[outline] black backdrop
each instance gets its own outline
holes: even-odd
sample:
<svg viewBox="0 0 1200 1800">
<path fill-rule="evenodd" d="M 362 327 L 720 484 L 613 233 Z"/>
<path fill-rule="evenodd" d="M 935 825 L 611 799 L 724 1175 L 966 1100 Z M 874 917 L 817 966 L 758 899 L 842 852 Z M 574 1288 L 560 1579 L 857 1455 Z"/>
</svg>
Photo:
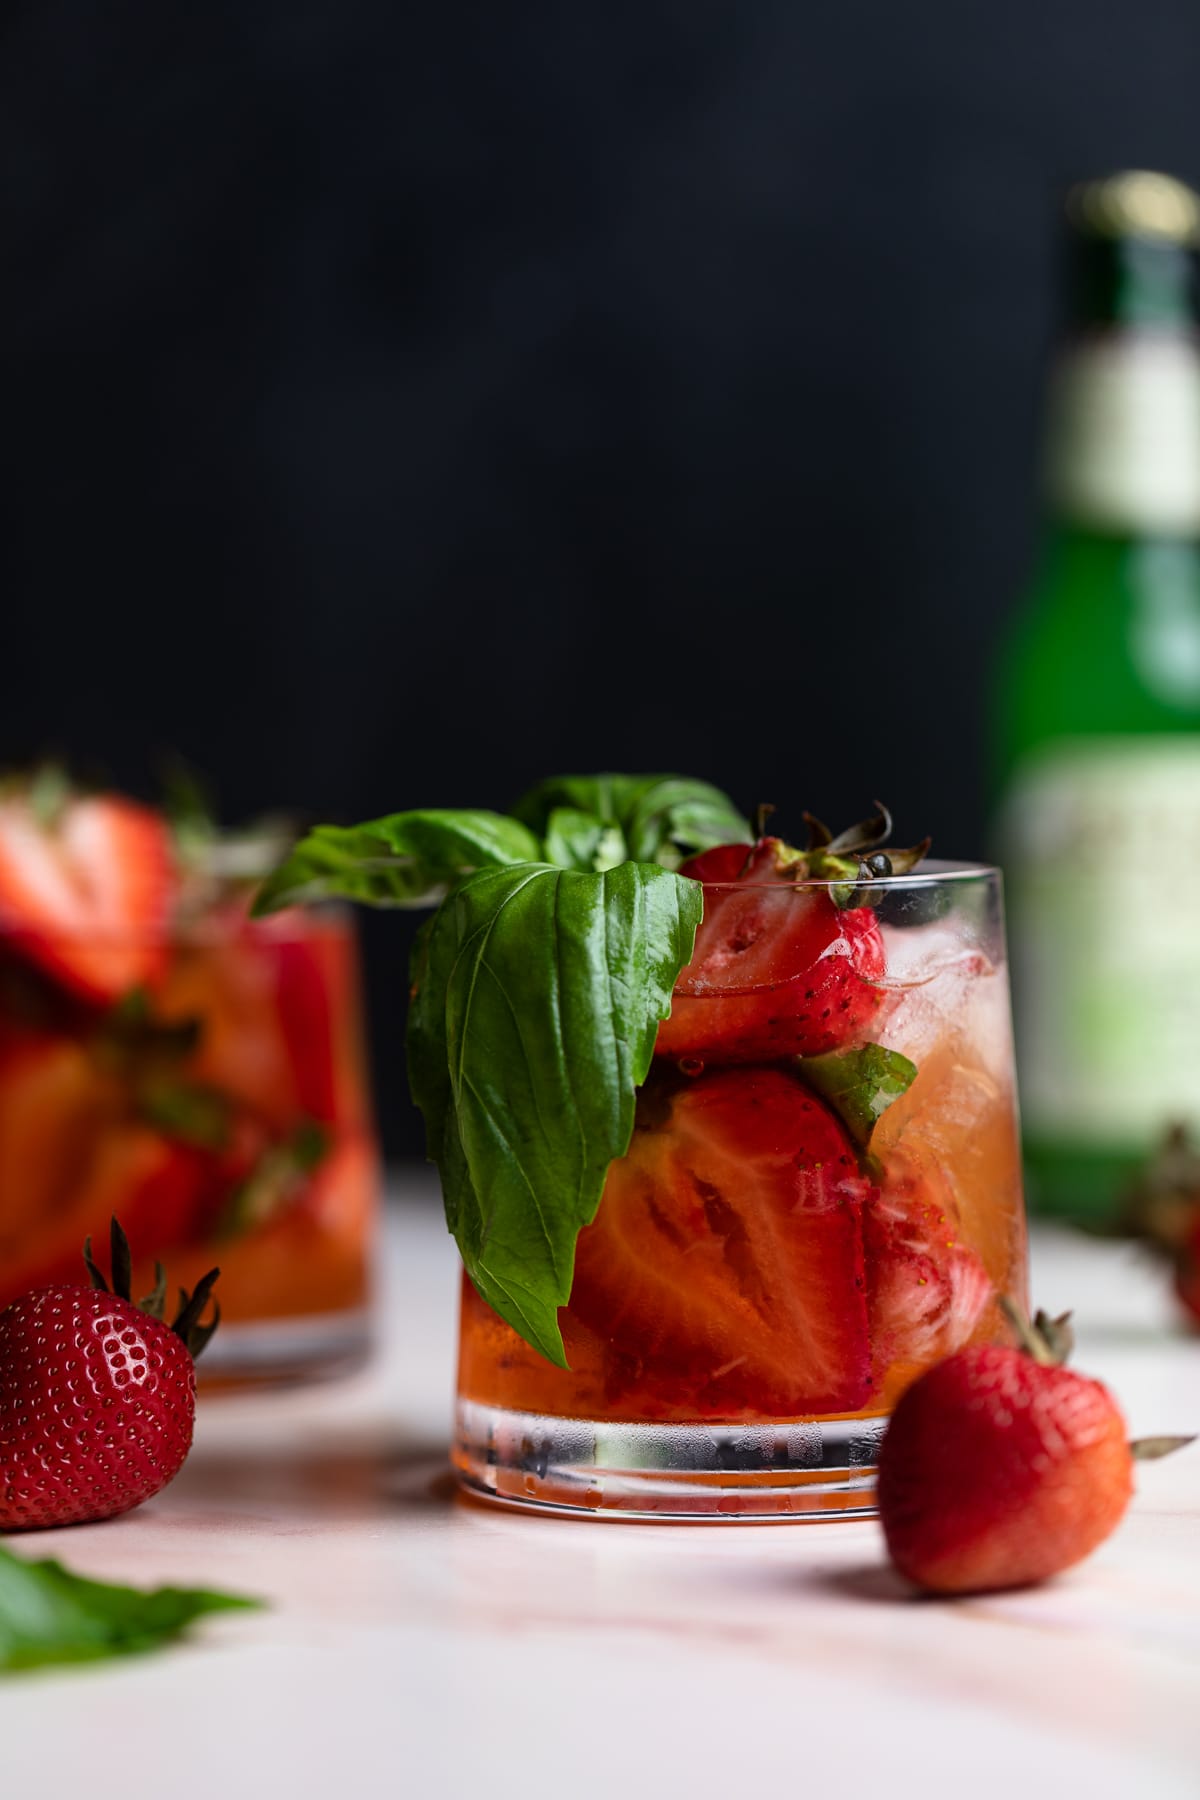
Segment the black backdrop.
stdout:
<svg viewBox="0 0 1200 1800">
<path fill-rule="evenodd" d="M 986 666 L 1033 552 L 1032 487 L 1040 388 L 1053 322 L 1055 197 L 1065 180 L 1129 163 L 1200 174 L 1200 13 L 1190 1 L 1017 0 L 1006 8 L 641 0 L 637 6 L 402 7 L 393 0 L 209 0 L 200 5 L 41 0 L 9 12 L 0 71 L 5 614 L 0 683 L 0 762 L 58 747 L 144 790 L 157 752 L 171 746 L 210 774 L 231 818 L 284 802 L 342 820 L 413 804 L 502 804 L 540 773 L 570 768 L 678 768 L 781 805 L 784 830 L 805 804 L 844 821 L 882 791 L 910 836 L 931 828 L 943 853 L 981 849 Z M 399 1071 L 408 920 L 369 921 L 370 1008 L 391 1147 L 419 1146 Z"/>
</svg>

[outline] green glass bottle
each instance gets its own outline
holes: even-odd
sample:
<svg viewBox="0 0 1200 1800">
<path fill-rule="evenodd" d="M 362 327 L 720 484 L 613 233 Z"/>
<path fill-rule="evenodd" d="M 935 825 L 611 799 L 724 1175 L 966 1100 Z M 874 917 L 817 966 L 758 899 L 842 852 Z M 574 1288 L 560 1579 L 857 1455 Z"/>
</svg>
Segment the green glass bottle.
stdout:
<svg viewBox="0 0 1200 1800">
<path fill-rule="evenodd" d="M 1200 199 L 1167 176 L 1130 172 L 1074 189 L 1068 200 L 1069 334 L 1052 380 L 1047 426 L 1046 519 L 1037 575 L 1002 660 L 995 713 L 996 849 L 1006 871 L 1016 1027 L 1030 1201 L 1038 1209 L 1097 1223 L 1111 1216 L 1128 1176 L 1173 1120 L 1200 1126 L 1200 354 L 1196 334 L 1195 250 L 1200 241 Z"/>
</svg>

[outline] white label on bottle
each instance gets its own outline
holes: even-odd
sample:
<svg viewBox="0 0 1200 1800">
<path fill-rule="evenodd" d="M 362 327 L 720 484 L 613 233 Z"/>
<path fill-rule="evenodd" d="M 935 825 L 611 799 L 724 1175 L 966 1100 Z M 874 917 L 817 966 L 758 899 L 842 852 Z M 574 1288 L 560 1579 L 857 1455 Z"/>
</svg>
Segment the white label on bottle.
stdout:
<svg viewBox="0 0 1200 1800">
<path fill-rule="evenodd" d="M 1046 480 L 1051 504 L 1062 516 L 1114 530 L 1191 533 L 1200 527 L 1200 355 L 1191 339 L 1176 333 L 1123 331 L 1089 338 L 1072 346 L 1057 367 L 1052 383 Z"/>
<path fill-rule="evenodd" d="M 1145 1148 L 1175 1118 L 1200 1127 L 1200 736 L 1070 739 L 1035 753 L 1015 774 L 1001 825 L 1008 906 L 1023 1121 L 1032 1136 L 1105 1149 Z"/>
</svg>

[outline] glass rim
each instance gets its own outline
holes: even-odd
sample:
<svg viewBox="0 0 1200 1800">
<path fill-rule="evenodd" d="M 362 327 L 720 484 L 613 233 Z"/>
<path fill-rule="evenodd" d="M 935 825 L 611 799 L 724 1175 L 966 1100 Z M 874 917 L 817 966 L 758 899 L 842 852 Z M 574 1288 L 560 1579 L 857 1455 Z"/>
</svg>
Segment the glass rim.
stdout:
<svg viewBox="0 0 1200 1800">
<path fill-rule="evenodd" d="M 803 890 L 826 891 L 852 886 L 898 892 L 911 888 L 938 886 L 943 883 L 961 885 L 1002 877 L 1002 870 L 996 864 L 959 860 L 928 859 L 912 871 L 887 875 L 857 872 L 834 878 L 799 877 L 794 879 L 715 881 L 700 881 L 699 885 L 714 892 Z"/>
</svg>

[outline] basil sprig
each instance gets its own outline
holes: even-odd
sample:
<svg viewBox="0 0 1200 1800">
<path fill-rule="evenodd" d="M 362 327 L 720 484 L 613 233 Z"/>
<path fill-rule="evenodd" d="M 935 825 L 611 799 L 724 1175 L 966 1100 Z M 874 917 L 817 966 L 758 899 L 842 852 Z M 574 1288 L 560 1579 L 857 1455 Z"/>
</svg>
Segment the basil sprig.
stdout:
<svg viewBox="0 0 1200 1800">
<path fill-rule="evenodd" d="M 595 776 L 553 777 L 532 788 L 513 808 L 514 815 L 549 844 L 555 844 L 572 857 L 562 866 L 603 868 L 625 860 L 656 862 L 675 869 L 686 856 L 720 844 L 752 841 L 753 831 L 725 794 L 708 783 L 677 776 L 629 776 L 606 774 Z M 583 822 L 603 827 L 600 838 L 593 843 Z"/>
<path fill-rule="evenodd" d="M 438 906 L 415 946 L 408 1030 L 409 1085 L 425 1119 L 428 1154 L 439 1170 L 450 1229 L 479 1293 L 526 1341 L 555 1363 L 566 1366 L 556 1311 L 569 1300 L 578 1232 L 595 1216 L 609 1164 L 629 1148 L 637 1089 L 647 1076 L 658 1024 L 667 1015 L 677 975 L 690 959 L 702 911 L 702 887 L 675 872 L 684 857 L 717 844 L 752 839 L 751 827 L 719 789 L 684 777 L 607 775 L 556 777 L 531 789 L 508 816 L 484 811 L 411 810 L 349 828 L 321 825 L 304 837 L 260 890 L 254 910 L 261 914 L 300 901 L 335 895 L 382 906 Z"/>
<path fill-rule="evenodd" d="M 703 905 L 701 887 L 657 866 L 627 862 L 607 872 L 570 871 L 536 863 L 480 872 L 463 883 L 438 911 L 417 950 L 409 1028 L 411 1090 L 425 1117 L 431 1154 L 441 1173 L 447 1217 L 469 1274 L 482 1297 L 534 1347 L 559 1366 L 567 1366 L 556 1311 L 570 1298 L 577 1233 L 595 1217 L 609 1163 L 628 1149 L 637 1089 L 647 1076 L 659 1021 L 668 1014 L 675 978 L 690 956 Z"/>
</svg>

